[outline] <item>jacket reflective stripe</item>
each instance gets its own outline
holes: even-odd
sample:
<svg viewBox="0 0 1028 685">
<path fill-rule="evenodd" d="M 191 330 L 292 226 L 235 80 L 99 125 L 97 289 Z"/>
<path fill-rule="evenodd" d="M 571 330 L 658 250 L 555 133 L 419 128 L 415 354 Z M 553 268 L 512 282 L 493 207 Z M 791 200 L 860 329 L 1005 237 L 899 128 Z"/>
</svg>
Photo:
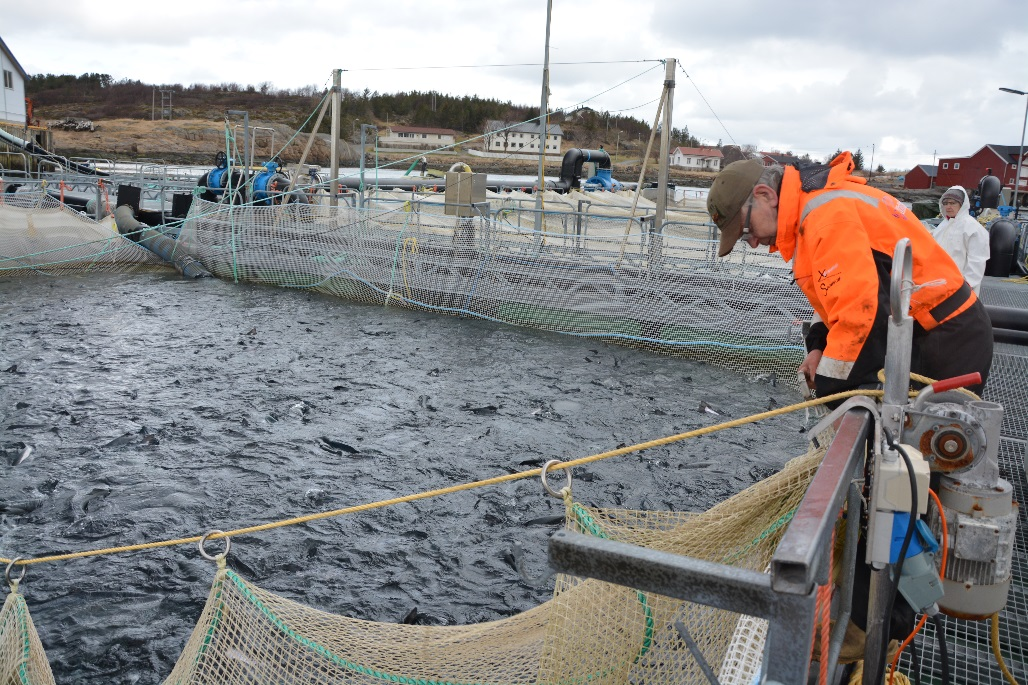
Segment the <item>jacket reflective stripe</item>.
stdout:
<svg viewBox="0 0 1028 685">
<path fill-rule="evenodd" d="M 837 360 L 823 355 L 818 365 L 816 371 L 817 375 L 828 377 L 840 380 L 844 380 L 848 379 L 854 366 L 854 362 L 850 361 L 849 362 Z"/>
<path fill-rule="evenodd" d="M 835 199 L 853 199 L 865 202 L 876 209 L 879 204 L 878 199 L 859 192 L 847 190 L 838 190 L 836 191 L 827 191 L 809 200 L 803 208 L 800 218 L 800 225 L 805 220 L 809 213 L 821 206 Z"/>
</svg>

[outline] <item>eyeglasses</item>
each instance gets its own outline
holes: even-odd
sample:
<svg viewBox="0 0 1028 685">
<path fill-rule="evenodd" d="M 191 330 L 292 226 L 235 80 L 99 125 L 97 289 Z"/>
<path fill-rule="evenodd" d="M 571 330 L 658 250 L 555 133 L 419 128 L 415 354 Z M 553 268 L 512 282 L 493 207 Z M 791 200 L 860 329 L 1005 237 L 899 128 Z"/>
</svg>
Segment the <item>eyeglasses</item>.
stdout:
<svg viewBox="0 0 1028 685">
<path fill-rule="evenodd" d="M 746 240 L 751 232 L 752 207 L 754 198 L 751 193 L 746 205 L 746 217 L 742 229 L 740 240 Z"/>
</svg>

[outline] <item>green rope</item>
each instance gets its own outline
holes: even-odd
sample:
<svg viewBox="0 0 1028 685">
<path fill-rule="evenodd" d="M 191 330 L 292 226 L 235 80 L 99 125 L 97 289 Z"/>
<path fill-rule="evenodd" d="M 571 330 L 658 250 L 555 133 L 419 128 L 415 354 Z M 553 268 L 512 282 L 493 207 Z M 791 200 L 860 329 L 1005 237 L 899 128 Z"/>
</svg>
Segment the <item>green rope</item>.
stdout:
<svg viewBox="0 0 1028 685">
<path fill-rule="evenodd" d="M 394 258 L 391 270 L 388 293 L 385 299 L 384 306 L 388 307 L 390 299 L 393 297 L 393 289 L 397 267 L 401 254 L 402 245 L 405 231 L 407 230 L 410 219 L 410 214 L 407 214 L 402 228 L 397 237 L 394 250 Z"/>
<path fill-rule="evenodd" d="M 327 647 L 298 633 L 290 627 L 258 598 L 238 575 L 231 571 L 226 571 L 227 576 L 248 601 L 254 606 L 277 628 L 294 641 L 343 669 L 380 680 L 401 685 L 485 685 L 484 683 L 464 684 L 446 680 L 415 678 L 393 674 L 352 662 L 335 654 Z"/>
<path fill-rule="evenodd" d="M 646 595 L 640 591 L 636 591 L 637 597 L 643 608 L 645 618 L 644 622 L 645 626 L 643 644 L 632 663 L 636 663 L 651 650 L 655 626 L 652 610 L 648 603 Z M 576 522 L 583 531 L 602 539 L 610 539 L 596 520 L 578 503 L 573 503 L 571 509 L 575 516 Z"/>
<path fill-rule="evenodd" d="M 4 604 L 11 604 L 17 628 L 16 628 L 22 644 L 21 655 L 17 670 L 18 678 L 21 685 L 32 685 L 28 675 L 28 664 L 31 654 L 31 647 L 28 612 L 23 597 L 17 590 L 16 585 L 12 583 L 12 591 Z"/>
<path fill-rule="evenodd" d="M 314 117 L 326 100 L 331 94 L 331 88 L 325 92 L 325 93 L 317 105 L 313 108 L 305 121 L 299 126 L 291 137 L 280 147 L 278 155 L 281 155 L 290 144 L 299 136 L 302 131 Z M 311 131 L 311 136 L 317 135 L 317 131 Z M 273 152 L 272 157 L 277 156 Z"/>
<path fill-rule="evenodd" d="M 789 523 L 792 519 L 797 509 L 795 507 L 784 514 L 771 524 L 756 538 L 752 540 L 745 546 L 733 554 L 724 558 L 722 563 L 728 564 L 732 564 L 758 545 Z"/>
</svg>

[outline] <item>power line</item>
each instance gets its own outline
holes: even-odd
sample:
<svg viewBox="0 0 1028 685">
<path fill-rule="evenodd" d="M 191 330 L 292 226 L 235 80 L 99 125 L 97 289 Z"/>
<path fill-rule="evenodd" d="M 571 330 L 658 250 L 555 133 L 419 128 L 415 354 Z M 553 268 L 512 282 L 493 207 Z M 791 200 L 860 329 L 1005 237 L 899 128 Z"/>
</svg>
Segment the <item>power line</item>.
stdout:
<svg viewBox="0 0 1028 685">
<path fill-rule="evenodd" d="M 734 144 L 738 145 L 728 130 L 707 100 L 698 87 L 685 70 L 680 61 L 679 60 L 678 65 L 682 72 L 692 84 L 701 98 L 715 118 L 725 131 L 725 132 Z"/>
<path fill-rule="evenodd" d="M 453 69 L 509 67 L 545 66 L 541 63 L 510 63 L 504 64 L 464 65 L 387 67 L 343 69 L 342 71 L 383 71 L 416 70 Z M 646 59 L 642 60 L 589 61 L 571 62 L 551 62 L 550 65 L 585 65 L 641 63 L 656 62 L 664 62 L 659 59 Z"/>
</svg>

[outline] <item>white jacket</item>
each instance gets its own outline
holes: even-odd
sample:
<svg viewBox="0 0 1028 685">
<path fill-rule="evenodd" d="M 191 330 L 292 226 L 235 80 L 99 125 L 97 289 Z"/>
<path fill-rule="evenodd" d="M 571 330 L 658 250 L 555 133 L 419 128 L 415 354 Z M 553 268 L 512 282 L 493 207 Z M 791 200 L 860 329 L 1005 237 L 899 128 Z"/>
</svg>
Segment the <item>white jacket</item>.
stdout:
<svg viewBox="0 0 1028 685">
<path fill-rule="evenodd" d="M 970 206 L 968 196 L 964 188 L 960 186 L 952 186 L 949 190 L 959 190 L 964 198 L 956 216 L 952 219 L 945 218 L 932 232 L 937 241 L 953 259 L 974 291 L 980 293 L 981 284 L 990 253 L 988 232 L 969 213 Z M 944 216 L 940 199 L 940 214 Z"/>
</svg>

